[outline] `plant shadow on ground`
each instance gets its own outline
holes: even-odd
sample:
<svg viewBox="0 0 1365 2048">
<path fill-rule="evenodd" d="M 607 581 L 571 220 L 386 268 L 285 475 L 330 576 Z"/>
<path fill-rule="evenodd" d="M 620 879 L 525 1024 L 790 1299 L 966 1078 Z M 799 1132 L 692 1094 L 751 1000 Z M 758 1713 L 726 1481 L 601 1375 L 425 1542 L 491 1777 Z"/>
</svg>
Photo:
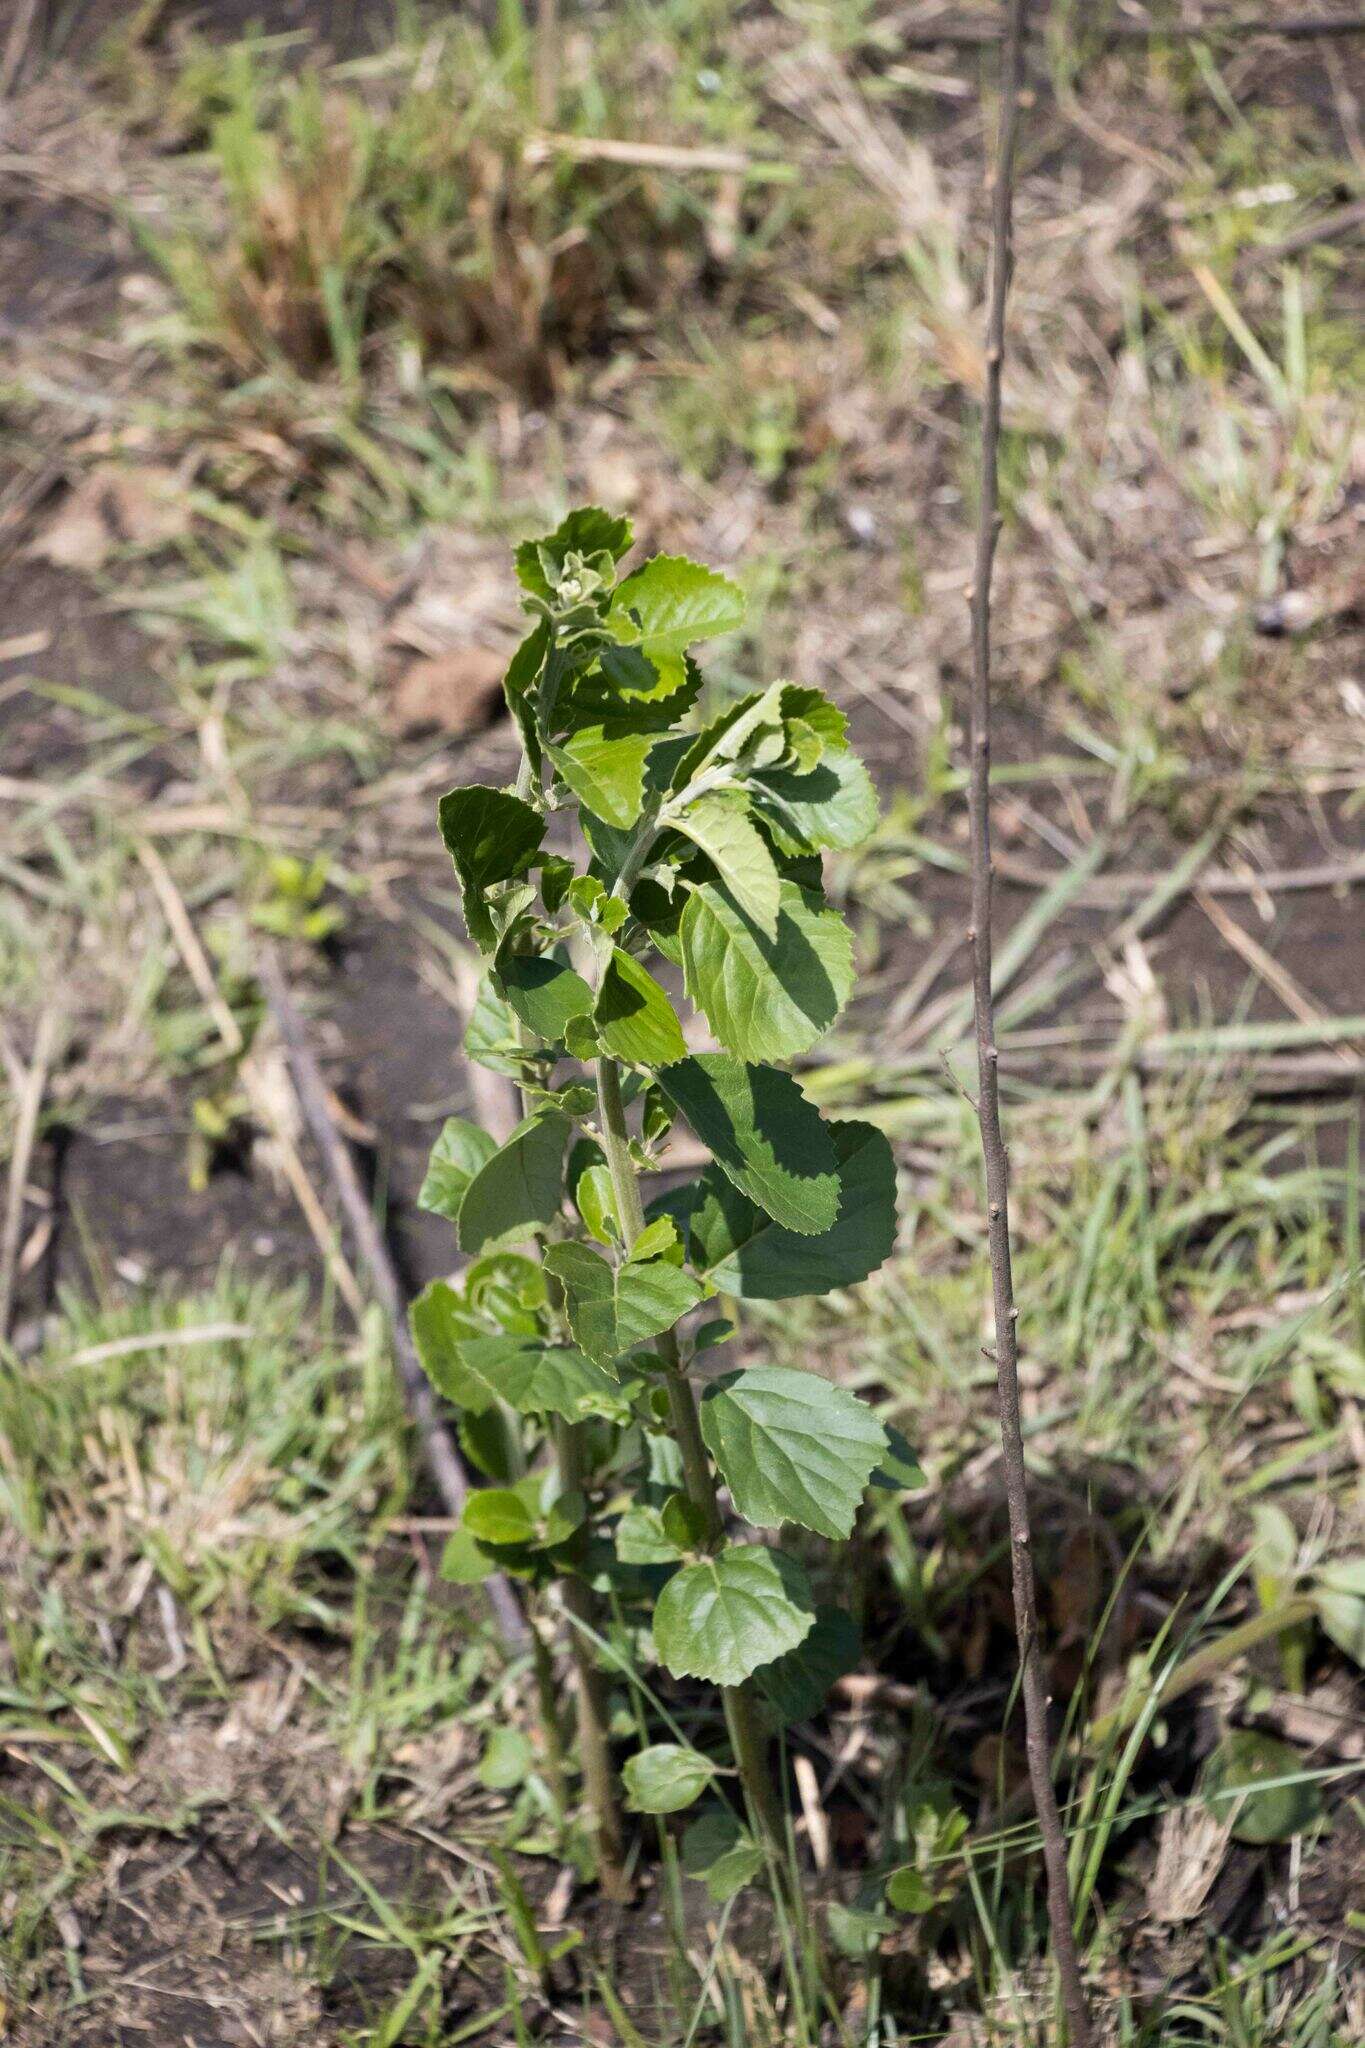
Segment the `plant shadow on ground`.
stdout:
<svg viewBox="0 0 1365 2048">
<path fill-rule="evenodd" d="M 790 19 L 681 7 L 613 27 L 566 7 L 565 93 L 547 122 L 513 21 L 439 45 L 380 8 L 204 8 L 150 9 L 134 43 L 108 8 L 44 16 L 13 101 L 3 519 L 6 775 L 1 945 L 9 1090 L 55 994 L 64 1033 L 33 1158 L 0 1420 L 5 2025 L 20 2042 L 606 2040 L 741 2039 L 793 2037 L 762 1907 L 717 1905 L 690 1879 L 675 1939 L 651 1842 L 637 1906 L 613 1916 L 552 1853 L 525 1679 L 432 1575 L 442 1531 L 412 1467 L 381 1329 L 338 1308 L 278 1162 L 281 1127 L 252 1100 L 168 931 L 137 847 L 159 848 L 267 1086 L 281 1084 L 240 928 L 273 917 L 412 1285 L 443 1269 L 448 1245 L 414 1201 L 431 1132 L 469 1086 L 458 1048 L 466 962 L 432 822 L 440 788 L 508 773 L 486 689 L 514 625 L 503 540 L 571 492 L 630 502 L 651 545 L 751 559 L 757 627 L 716 674 L 813 673 L 844 698 L 889 803 L 877 841 L 830 875 L 860 931 L 860 994 L 808 1089 L 894 1136 L 910 1206 L 897 1263 L 855 1299 L 746 1321 L 748 1357 L 822 1364 L 885 1401 L 935 1480 L 905 1511 L 871 1513 L 826 1595 L 860 1614 L 870 1656 L 793 1742 L 792 1809 L 812 1893 L 836 1899 L 845 2037 L 1003 2043 L 1052 2039 L 1011 1693 L 1008 1579 L 989 1401 L 974 1140 L 960 1096 L 965 842 L 954 770 L 976 367 L 979 66 L 955 47 L 902 50 L 851 10 L 810 46 Z M 1277 871 L 1349 871 L 1360 855 L 1359 288 L 1336 234 L 1274 254 L 1358 196 L 1359 46 L 1130 47 L 1097 39 L 1039 60 L 1036 152 L 1025 168 L 1002 585 L 1009 698 L 999 749 L 1001 951 L 1029 1426 L 1056 1713 L 1075 1696 L 1062 1777 L 1097 1986 L 1116 2041 L 1326 2048 L 1362 2035 L 1359 1677 L 1322 1575 L 1361 1544 L 1360 889 L 1277 887 Z M 1284 1841 L 1241 1840 L 1202 1796 L 1219 1745 L 1246 1734 L 1289 1745 Z M 758 171 L 588 167 L 524 152 L 543 128 L 736 153 Z M 1084 1753 L 1134 1662 L 1176 1675 L 1206 1649 L 1189 1690 Z M 488 121 L 464 158 L 430 125 L 465 54 Z M 919 1871 L 913 1911 L 858 1890 L 888 1860 Z M 396 716 L 400 683 L 435 662 L 423 729 Z M 250 25 L 331 39 L 339 71 L 307 40 L 226 49 Z M 717 1733 L 683 1687 L 667 1703 L 703 1747 Z M 1233 1651 L 1276 1602 L 1308 1603 L 1285 1628 Z M 323 860 L 318 901 L 269 863 Z M 125 484 L 166 469 L 184 514 Z M 1203 845 L 1197 892 L 1161 887 Z M 941 1828 L 954 1805 L 968 1815 L 970 1860 Z M 302 934 L 320 905 L 342 919 L 324 944 Z"/>
</svg>

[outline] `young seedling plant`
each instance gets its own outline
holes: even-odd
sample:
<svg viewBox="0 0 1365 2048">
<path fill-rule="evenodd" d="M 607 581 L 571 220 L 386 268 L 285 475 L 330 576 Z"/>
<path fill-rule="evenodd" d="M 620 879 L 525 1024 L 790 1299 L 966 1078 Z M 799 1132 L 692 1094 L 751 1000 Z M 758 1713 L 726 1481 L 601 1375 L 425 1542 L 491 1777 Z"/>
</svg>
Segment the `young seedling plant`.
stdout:
<svg viewBox="0 0 1365 2048">
<path fill-rule="evenodd" d="M 812 1372 L 761 1364 L 714 1370 L 733 1325 L 708 1309 L 718 1297 L 777 1300 L 855 1285 L 887 1259 L 895 1236 L 895 1170 L 886 1137 L 865 1122 L 825 1120 L 785 1066 L 809 1053 L 846 1004 L 854 979 L 853 934 L 822 888 L 822 852 L 856 846 L 875 825 L 876 795 L 838 709 L 816 689 L 779 681 L 708 716 L 692 645 L 741 625 L 743 596 L 726 578 L 682 557 L 657 555 L 622 577 L 629 522 L 588 506 L 515 554 L 532 628 L 513 658 L 504 685 L 523 751 L 516 787 L 458 786 L 440 800 L 440 827 L 459 879 L 467 928 L 487 968 L 466 1039 L 470 1056 L 517 1080 L 525 1116 L 503 1144 L 459 1117 L 444 1124 L 421 1200 L 452 1220 L 466 1264 L 457 1282 L 434 1282 L 413 1307 L 412 1328 L 426 1372 L 458 1412 L 466 1452 L 492 1483 L 475 1491 L 444 1559 L 447 1575 L 468 1582 L 499 1568 L 556 1600 L 567 1616 L 576 1677 L 579 1759 L 602 1883 L 621 1888 L 622 1830 L 609 1746 L 602 1630 L 646 1607 L 654 1655 L 668 1673 L 721 1688 L 731 1760 L 664 1742 L 631 1757 L 623 1777 L 634 1810 L 660 1814 L 690 1806 L 719 1775 L 738 1773 L 749 1815 L 744 1833 L 719 1809 L 694 1821 L 683 1856 L 719 1898 L 749 1879 L 785 1840 L 784 1807 L 769 1774 L 769 1737 L 782 1722 L 808 1716 L 858 1651 L 847 1616 L 817 1608 L 803 1563 L 766 1536 L 790 1523 L 835 1542 L 848 1538 L 867 1485 L 917 1482 L 908 1449 L 855 1394 Z M 671 1128 L 680 1118 L 711 1155 L 701 1177 L 647 1196 Z M 687 1032 L 664 981 L 682 986 L 692 1010 Z"/>
</svg>

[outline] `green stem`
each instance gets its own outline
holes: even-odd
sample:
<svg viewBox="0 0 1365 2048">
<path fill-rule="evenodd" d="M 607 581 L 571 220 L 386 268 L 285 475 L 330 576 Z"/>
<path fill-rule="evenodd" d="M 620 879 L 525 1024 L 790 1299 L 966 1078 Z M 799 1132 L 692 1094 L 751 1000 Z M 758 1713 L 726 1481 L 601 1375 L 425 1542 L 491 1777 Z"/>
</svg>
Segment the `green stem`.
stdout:
<svg viewBox="0 0 1365 2048">
<path fill-rule="evenodd" d="M 605 1897 L 618 1901 L 628 1896 L 624 1834 L 609 1741 L 609 1692 L 605 1676 L 595 1661 L 592 1644 L 599 1620 L 592 1590 L 584 1580 L 568 1572 L 558 1580 L 561 1601 L 569 1622 L 569 1653 L 574 1675 L 578 1744 L 591 1829 L 597 1853 L 599 1880 Z M 584 1427 L 556 1417 L 552 1438 L 560 1489 L 564 1494 L 583 1491 L 585 1476 Z M 537 1678 L 544 1718 L 546 1697 L 538 1663 Z M 524 1090 L 521 1098 L 524 1111 L 528 1106 Z"/>
<path fill-rule="evenodd" d="M 701 1432 L 694 1391 L 683 1371 L 675 1334 L 669 1331 L 656 1340 L 656 1351 L 666 1370 L 666 1387 L 674 1433 L 682 1460 L 686 1495 L 702 1516 L 708 1548 L 715 1549 L 723 1538 L 724 1526 L 714 1477 Z M 767 1744 L 756 1696 L 748 1684 L 721 1690 L 737 1768 L 752 1815 L 775 1859 L 787 1849 L 782 1810 L 768 1765 Z M 617 1213 L 627 1251 L 645 1226 L 636 1169 L 631 1158 L 618 1063 L 604 1056 L 595 1063 L 602 1135 Z"/>
<path fill-rule="evenodd" d="M 565 1751 L 556 1698 L 553 1662 L 548 1646 L 537 1622 L 533 1619 L 531 1626 L 532 1651 L 539 1712 L 539 1721 L 545 1749 L 545 1769 L 561 1828 L 567 1812 Z"/>
<path fill-rule="evenodd" d="M 561 1600 L 569 1620 L 570 1655 L 574 1671 L 580 1758 L 599 1867 L 599 1877 L 604 1895 L 615 1900 L 626 1897 L 629 1889 L 624 1867 L 624 1837 L 609 1745 L 609 1696 L 606 1677 L 594 1659 L 592 1641 L 598 1622 L 592 1590 L 582 1578 L 566 1574 L 559 1582 Z M 581 1490 L 585 1475 L 581 1427 L 556 1417 L 554 1428 L 554 1445 L 561 1486 L 565 1492 Z"/>
</svg>

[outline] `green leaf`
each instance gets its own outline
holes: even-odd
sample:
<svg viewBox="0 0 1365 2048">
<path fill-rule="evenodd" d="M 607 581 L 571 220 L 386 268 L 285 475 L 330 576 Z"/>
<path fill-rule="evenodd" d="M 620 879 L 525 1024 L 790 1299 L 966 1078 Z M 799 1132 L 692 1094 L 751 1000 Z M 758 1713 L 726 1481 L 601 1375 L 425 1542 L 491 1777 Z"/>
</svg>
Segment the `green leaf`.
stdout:
<svg viewBox="0 0 1365 2048">
<path fill-rule="evenodd" d="M 500 1546 L 533 1542 L 538 1534 L 536 1517 L 520 1493 L 510 1488 L 487 1488 L 471 1493 L 464 1508 L 463 1528 L 478 1541 Z"/>
<path fill-rule="evenodd" d="M 512 1726 L 502 1725 L 494 1728 L 488 1737 L 479 1766 L 479 1781 L 489 1790 L 511 1791 L 524 1782 L 531 1770 L 533 1754 L 529 1740 L 521 1730 Z"/>
<path fill-rule="evenodd" d="M 705 1540 L 708 1526 L 707 1517 L 702 1508 L 684 1493 L 674 1492 L 665 1500 L 661 1513 L 661 1523 L 664 1534 L 679 1547 L 681 1553 L 698 1549 Z"/>
<path fill-rule="evenodd" d="M 803 1642 L 760 1670 L 754 1682 L 784 1725 L 808 1720 L 820 1710 L 832 1686 L 842 1677 L 856 1668 L 861 1655 L 861 1642 L 853 1618 L 843 1609 L 824 1606 L 818 1608 L 814 1625 Z"/>
<path fill-rule="evenodd" d="M 853 752 L 830 752 L 807 774 L 777 768 L 754 775 L 748 785 L 752 806 L 768 825 L 783 852 L 796 853 L 823 848 L 849 849 L 860 844 L 874 829 L 879 811 L 876 793 L 864 764 Z"/>
<path fill-rule="evenodd" d="M 496 1251 L 472 1262 L 463 1276 L 463 1293 L 470 1309 L 513 1335 L 538 1335 L 542 1328 L 541 1312 L 548 1302 L 544 1276 L 535 1260 L 515 1251 Z"/>
<path fill-rule="evenodd" d="M 833 1898 L 826 1907 L 826 1920 L 831 1938 L 841 1954 L 854 1960 L 875 1954 L 884 1939 L 892 1930 L 892 1923 L 886 1914 L 875 1909 L 856 1905 L 847 1905 Z"/>
<path fill-rule="evenodd" d="M 1319 1620 L 1328 1637 L 1358 1665 L 1365 1667 L 1365 1557 L 1330 1560 L 1319 1569 L 1313 1591 Z"/>
<path fill-rule="evenodd" d="M 1242 1729 L 1228 1734 L 1205 1763 L 1199 1790 L 1205 1804 L 1219 1821 L 1232 1820 L 1232 1832 L 1238 1840 L 1256 1845 L 1283 1841 L 1303 1832 L 1319 1818 L 1324 1810 L 1321 1787 L 1306 1771 L 1299 1753 L 1283 1742 L 1253 1730 Z"/>
<path fill-rule="evenodd" d="M 569 1322 L 575 1338 L 591 1358 L 606 1362 L 666 1331 L 702 1297 L 702 1286 L 684 1267 L 665 1258 L 640 1257 L 635 1250 L 617 1269 L 585 1244 L 568 1242 L 548 1247 L 544 1261 L 546 1270 L 561 1282 L 565 1292 Z"/>
<path fill-rule="evenodd" d="M 831 1025 L 850 996 L 853 983 L 852 935 L 840 912 L 826 907 L 789 881 L 780 884 L 780 905 L 771 936 L 765 935 L 724 888 L 707 883 L 693 887 L 681 921 L 680 934 L 687 994 L 705 1013 L 722 1045 L 743 1059 L 788 1060 L 810 1049 Z"/>
<path fill-rule="evenodd" d="M 899 1429 L 890 1424 L 884 1424 L 887 1436 L 887 1451 L 872 1475 L 871 1485 L 880 1489 L 898 1491 L 917 1489 L 927 1485 L 927 1478 L 910 1443 Z"/>
<path fill-rule="evenodd" d="M 543 618 L 535 626 L 515 652 L 503 679 L 504 694 L 533 772 L 538 778 L 541 770 L 541 752 L 533 703 L 536 684 L 550 645 L 550 626 Z"/>
<path fill-rule="evenodd" d="M 660 1509 L 644 1503 L 633 1503 L 620 1517 L 614 1533 L 614 1542 L 617 1556 L 622 1563 L 638 1566 L 670 1565 L 679 1561 L 684 1550 L 666 1530 Z"/>
<path fill-rule="evenodd" d="M 694 1676 L 722 1686 L 739 1685 L 754 1671 L 795 1647 L 811 1631 L 814 1615 L 805 1575 L 794 1561 L 760 1546 L 732 1545 L 715 1555 L 683 1568 L 663 1588 L 654 1611 L 653 1636 L 660 1659 L 674 1677 Z"/>
<path fill-rule="evenodd" d="M 630 1810 L 647 1814 L 662 1814 L 680 1811 L 691 1805 L 715 1778 L 718 1768 L 712 1760 L 696 1751 L 674 1744 L 659 1744 L 646 1749 L 629 1758 L 622 1769 Z"/>
<path fill-rule="evenodd" d="M 764 1865 L 763 1851 L 728 1808 L 716 1808 L 700 1816 L 685 1831 L 682 1847 L 682 1866 L 686 1875 L 704 1882 L 709 1895 L 715 1904 L 724 1904 L 757 1875 Z"/>
<path fill-rule="evenodd" d="M 616 588 L 608 620 L 623 644 L 635 645 L 658 670 L 661 695 L 684 687 L 687 680 L 683 659 L 686 649 L 697 641 L 736 630 L 744 619 L 745 601 L 742 592 L 725 577 L 683 557 L 659 555 L 651 558 Z"/>
<path fill-rule="evenodd" d="M 781 897 L 778 874 L 769 849 L 751 821 L 742 797 L 717 792 L 700 798 L 672 820 L 677 830 L 699 847 L 711 861 L 739 911 L 771 941 L 777 936 Z"/>
<path fill-rule="evenodd" d="M 471 1416 L 481 1416 L 500 1400 L 522 1413 L 555 1413 L 574 1421 L 591 1414 L 614 1416 L 621 1412 L 622 1396 L 614 1374 L 571 1347 L 551 1345 L 537 1335 L 515 1334 L 490 1335 L 468 1311 L 459 1295 L 446 1281 L 431 1282 L 410 1308 L 410 1323 L 420 1362 L 437 1391 Z"/>
<path fill-rule="evenodd" d="M 484 1477 L 496 1484 L 511 1484 L 520 1470 L 520 1431 L 511 1424 L 501 1409 L 491 1407 L 479 1414 L 464 1408 L 456 1420 L 460 1446 L 468 1462 Z"/>
<path fill-rule="evenodd" d="M 560 743 L 545 742 L 545 750 L 572 791 L 591 812 L 608 824 L 622 830 L 633 826 L 643 807 L 646 759 L 658 735 L 637 730 L 627 723 L 585 724 Z"/>
<path fill-rule="evenodd" d="M 457 1225 L 460 1248 L 469 1256 L 522 1241 L 555 1217 L 561 1204 L 563 1155 L 571 1126 L 567 1117 L 555 1110 L 543 1110 L 526 1117 L 472 1178 L 461 1204 Z"/>
<path fill-rule="evenodd" d="M 614 1195 L 609 1168 L 604 1163 L 594 1162 L 581 1173 L 574 1186 L 574 1199 L 589 1235 L 598 1243 L 609 1249 L 620 1243 L 621 1234 L 615 1213 Z"/>
<path fill-rule="evenodd" d="M 664 1068 L 658 1076 L 659 1086 L 704 1143 L 725 1175 L 775 1220 L 805 1237 L 829 1231 L 835 1223 L 841 1194 L 831 1131 L 790 1075 L 716 1054 L 690 1057 Z"/>
<path fill-rule="evenodd" d="M 541 814 L 510 792 L 480 785 L 456 788 L 439 799 L 440 828 L 461 884 L 465 920 L 471 937 L 483 953 L 492 951 L 498 937 L 487 906 L 486 891 L 498 883 L 518 877 L 527 871 L 544 838 L 545 822 Z"/>
<path fill-rule="evenodd" d="M 451 1533 L 443 1548 L 439 1570 L 440 1577 L 451 1584 L 469 1585 L 481 1583 L 497 1568 L 495 1559 L 488 1555 L 470 1530 L 461 1527 Z"/>
<path fill-rule="evenodd" d="M 485 974 L 479 982 L 474 1004 L 464 1036 L 464 1048 L 470 1059 L 488 1069 L 513 1079 L 520 1079 L 525 1068 L 525 1054 L 519 1040 L 514 1013 L 493 985 L 491 976 Z"/>
<path fill-rule="evenodd" d="M 541 898 L 547 915 L 554 916 L 568 899 L 569 890 L 576 876 L 572 862 L 562 856 L 551 854 L 542 856 L 537 865 L 540 875 Z"/>
<path fill-rule="evenodd" d="M 848 1537 L 871 1474 L 887 1447 L 884 1427 L 868 1407 L 852 1393 L 813 1374 L 784 1367 L 757 1366 L 724 1377 L 707 1387 L 701 1406 L 701 1431 L 742 1517 L 760 1526 L 776 1527 L 790 1520 L 832 1539 Z"/>
<path fill-rule="evenodd" d="M 497 1148 L 495 1140 L 478 1126 L 458 1116 L 447 1118 L 431 1152 L 426 1173 L 418 1195 L 418 1207 L 456 1221 L 462 1199 L 471 1179 Z"/>
<path fill-rule="evenodd" d="M 594 994 L 586 981 L 569 965 L 551 956 L 509 952 L 505 946 L 499 950 L 495 973 L 496 984 L 514 1014 L 540 1039 L 551 1046 L 562 1042 L 571 1020 L 591 1013 Z"/>
<path fill-rule="evenodd" d="M 801 735 L 795 742 L 798 753 L 809 750 L 805 735 L 811 735 L 818 745 L 819 756 L 828 751 L 843 751 L 847 749 L 848 718 L 825 694 L 816 688 L 787 683 L 782 694 L 783 717 L 789 731 L 799 729 Z"/>
<path fill-rule="evenodd" d="M 479 1412 L 489 1404 L 486 1399 L 471 1402 L 454 1390 L 460 1383 L 459 1347 L 466 1339 L 483 1334 L 483 1327 L 469 1311 L 462 1297 L 444 1280 L 432 1281 L 409 1307 L 409 1325 L 422 1367 L 435 1388 L 459 1405 Z"/>
<path fill-rule="evenodd" d="M 556 1480 L 549 1474 L 531 1473 L 511 1486 L 480 1489 L 470 1494 L 463 1513 L 462 1526 L 480 1542 L 520 1552 L 552 1550 L 568 1541 L 581 1527 L 587 1514 L 587 1502 L 582 1492 L 556 1492 Z M 497 1561 L 511 1569 L 514 1561 L 500 1557 Z M 531 1560 L 519 1557 L 515 1561 L 518 1565 Z"/>
<path fill-rule="evenodd" d="M 514 557 L 517 579 L 531 594 L 547 601 L 553 596 L 542 560 L 542 553 L 549 558 L 559 571 L 571 552 L 587 558 L 604 552 L 617 562 L 632 546 L 633 534 L 629 518 L 614 516 L 599 506 L 589 505 L 571 510 L 551 534 L 519 543 Z"/>
<path fill-rule="evenodd" d="M 622 1412 L 622 1394 L 614 1372 L 571 1347 L 551 1344 L 539 1338 L 505 1335 L 489 1335 L 459 1339 L 441 1391 L 463 1408 L 479 1411 L 498 1398 L 523 1414 L 555 1414 L 574 1422 L 593 1415 L 615 1418 Z"/>
<path fill-rule="evenodd" d="M 679 1020 L 663 988 L 634 957 L 615 947 L 604 973 L 592 1017 L 600 1041 L 615 1058 L 651 1069 L 677 1061 L 686 1056 L 686 1046 Z"/>
<path fill-rule="evenodd" d="M 885 1893 L 888 1903 L 898 1911 L 916 1914 L 927 1913 L 940 1902 L 941 1893 L 929 1880 L 927 1876 L 911 1864 L 892 1872 L 887 1880 Z"/>
<path fill-rule="evenodd" d="M 815 1237 L 785 1230 L 720 1173 L 710 1169 L 701 1179 L 692 1211 L 690 1256 L 719 1291 L 748 1299 L 783 1299 L 855 1285 L 882 1264 L 894 1248 L 896 1228 L 896 1174 L 891 1148 L 883 1133 L 861 1121 L 840 1121 L 827 1124 L 835 1151 L 839 1186 L 837 1217 L 831 1228 Z"/>
</svg>

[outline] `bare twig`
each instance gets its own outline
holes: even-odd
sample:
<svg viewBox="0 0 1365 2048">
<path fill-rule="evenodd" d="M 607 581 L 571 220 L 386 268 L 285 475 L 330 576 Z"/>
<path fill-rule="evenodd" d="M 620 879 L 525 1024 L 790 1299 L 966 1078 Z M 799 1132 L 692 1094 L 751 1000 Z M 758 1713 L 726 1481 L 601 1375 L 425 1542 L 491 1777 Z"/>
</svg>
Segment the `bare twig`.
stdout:
<svg viewBox="0 0 1365 2048">
<path fill-rule="evenodd" d="M 996 1342 L 995 1350 L 1001 1438 L 1010 1530 L 1014 1607 L 1020 1660 L 1029 1776 L 1041 1835 L 1050 1925 L 1072 2048 L 1090 2048 L 1091 2034 L 1073 1924 L 1066 1849 L 1053 1782 L 1032 1554 L 1018 1374 L 1017 1319 L 1012 1280 L 1008 1206 L 1008 1163 L 1001 1125 L 992 985 L 990 794 L 990 587 L 998 531 L 998 457 L 1007 294 L 1012 260 L 1012 190 L 1027 0 L 1009 0 L 1001 67 L 999 133 L 994 183 L 980 490 L 972 603 L 973 672 L 968 786 L 971 848 L 973 989 L 979 1087 L 978 1114 L 984 1156 Z"/>
<path fill-rule="evenodd" d="M 257 976 L 281 1039 L 303 1115 L 319 1149 L 373 1289 L 388 1320 L 403 1388 L 427 1463 L 445 1506 L 453 1518 L 461 1517 L 468 1492 L 467 1478 L 458 1452 L 442 1422 L 410 1334 L 402 1294 L 394 1266 L 348 1150 L 335 1125 L 326 1088 L 273 946 L 267 941 L 261 945 L 256 962 Z M 512 1585 L 499 1573 L 484 1582 L 500 1633 L 510 1648 L 530 1646 L 527 1625 Z"/>
<path fill-rule="evenodd" d="M 19 1258 L 27 1180 L 57 1034 L 57 1009 L 51 1004 L 39 1016 L 31 1058 L 17 1091 L 14 1139 L 10 1160 L 3 1233 L 0 1237 L 0 1339 L 8 1337 L 12 1313 L 14 1285 Z"/>
</svg>

